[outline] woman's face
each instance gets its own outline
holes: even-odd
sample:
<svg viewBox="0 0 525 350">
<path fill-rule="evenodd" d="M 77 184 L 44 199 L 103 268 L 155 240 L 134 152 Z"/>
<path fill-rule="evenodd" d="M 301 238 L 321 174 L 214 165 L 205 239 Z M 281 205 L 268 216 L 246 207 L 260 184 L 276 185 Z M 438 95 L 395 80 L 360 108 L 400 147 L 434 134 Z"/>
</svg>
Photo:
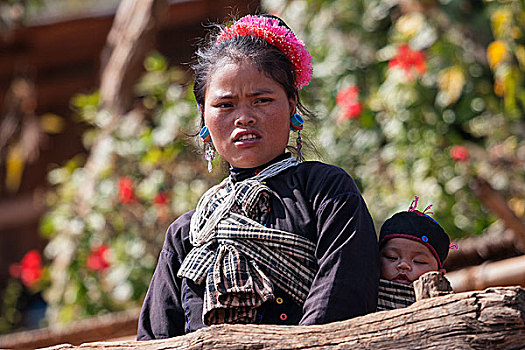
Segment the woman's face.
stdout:
<svg viewBox="0 0 525 350">
<path fill-rule="evenodd" d="M 296 101 L 288 98 L 283 87 L 260 71 L 251 63 L 236 63 L 228 60 L 221 64 L 217 64 L 217 68 L 210 76 L 206 90 L 203 113 L 205 122 L 209 129 L 214 146 L 220 155 L 229 162 L 231 166 L 238 168 L 250 168 L 259 166 L 268 162 L 284 152 L 288 143 L 289 135 L 290 117 L 295 111 Z"/>
</svg>

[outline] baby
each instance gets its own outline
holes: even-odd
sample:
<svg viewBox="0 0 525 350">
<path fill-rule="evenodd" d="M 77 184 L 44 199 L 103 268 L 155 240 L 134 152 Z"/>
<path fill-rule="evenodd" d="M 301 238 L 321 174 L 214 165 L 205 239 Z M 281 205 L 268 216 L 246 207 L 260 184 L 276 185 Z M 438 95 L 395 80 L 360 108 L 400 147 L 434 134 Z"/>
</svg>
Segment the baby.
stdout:
<svg viewBox="0 0 525 350">
<path fill-rule="evenodd" d="M 416 197 L 408 211 L 397 213 L 387 220 L 381 228 L 379 239 L 381 274 L 378 302 L 378 311 L 393 309 L 410 305 L 415 301 L 414 291 L 411 283 L 417 279 L 423 274 L 430 271 L 438 271 L 444 274 L 443 263 L 448 254 L 450 242 L 449 236 L 437 222 L 425 213 L 431 206 L 427 207 L 422 213 L 416 209 L 418 197 Z"/>
</svg>

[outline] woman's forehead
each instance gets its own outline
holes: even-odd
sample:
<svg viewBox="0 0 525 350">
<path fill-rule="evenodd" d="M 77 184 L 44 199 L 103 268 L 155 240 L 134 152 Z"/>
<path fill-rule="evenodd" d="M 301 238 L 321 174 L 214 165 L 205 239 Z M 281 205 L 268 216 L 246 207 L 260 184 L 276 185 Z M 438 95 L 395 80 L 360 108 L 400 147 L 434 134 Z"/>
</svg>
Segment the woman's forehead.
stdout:
<svg viewBox="0 0 525 350">
<path fill-rule="evenodd" d="M 273 92 L 277 89 L 282 88 L 279 84 L 262 72 L 254 65 L 248 62 L 244 63 L 229 62 L 222 65 L 218 65 L 217 69 L 210 75 L 206 92 L 207 95 L 220 96 L 242 93 L 251 94 L 257 94 L 263 92 Z"/>
</svg>

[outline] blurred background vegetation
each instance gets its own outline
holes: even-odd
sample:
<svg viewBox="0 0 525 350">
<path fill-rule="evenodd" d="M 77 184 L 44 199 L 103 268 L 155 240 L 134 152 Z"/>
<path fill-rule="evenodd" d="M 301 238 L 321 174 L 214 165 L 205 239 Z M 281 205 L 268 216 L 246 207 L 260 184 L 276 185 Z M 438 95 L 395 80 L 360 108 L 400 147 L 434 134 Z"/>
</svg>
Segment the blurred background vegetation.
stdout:
<svg viewBox="0 0 525 350">
<path fill-rule="evenodd" d="M 483 233 L 501 224 L 481 203 L 473 188 L 476 179 L 482 178 L 505 197 L 509 206 L 520 219 L 525 213 L 524 141 L 525 75 L 525 9 L 523 0 L 292 0 L 263 0 L 261 10 L 281 16 L 308 47 L 314 62 L 314 79 L 301 93 L 305 103 L 318 117 L 307 122 L 305 132 L 321 152 L 305 156 L 341 166 L 355 179 L 367 203 L 377 227 L 394 212 L 407 209 L 415 195 L 420 197 L 420 210 L 433 203 L 434 217 L 454 239 Z M 135 90 L 135 106 L 95 154 L 90 154 L 98 169 L 95 179 L 86 177 L 85 153 L 48 172 L 49 189 L 46 199 L 47 210 L 41 221 L 41 233 L 48 242 L 43 252 L 31 251 L 12 267 L 12 277 L 5 289 L 0 324 L 0 332 L 10 332 L 22 317 L 17 310 L 27 295 L 42 293 L 47 306 L 45 323 L 67 322 L 88 316 L 140 306 L 152 275 L 167 226 L 179 215 L 193 208 L 201 194 L 224 176 L 226 167 L 217 158 L 213 173 L 208 174 L 200 152 L 201 145 L 191 135 L 197 130 L 198 116 L 191 91 L 191 76 L 186 67 L 171 67 L 162 55 L 154 52 L 144 61 L 144 73 Z M 108 112 L 100 107 L 98 92 L 74 96 L 70 105 L 78 121 L 88 126 L 82 141 L 88 152 L 108 121 Z M 4 28 L 59 1 L 2 1 L 0 15 Z M 79 198 L 87 181 L 94 181 L 93 191 Z M 15 6 L 18 10 L 16 20 L 6 15 Z"/>
</svg>

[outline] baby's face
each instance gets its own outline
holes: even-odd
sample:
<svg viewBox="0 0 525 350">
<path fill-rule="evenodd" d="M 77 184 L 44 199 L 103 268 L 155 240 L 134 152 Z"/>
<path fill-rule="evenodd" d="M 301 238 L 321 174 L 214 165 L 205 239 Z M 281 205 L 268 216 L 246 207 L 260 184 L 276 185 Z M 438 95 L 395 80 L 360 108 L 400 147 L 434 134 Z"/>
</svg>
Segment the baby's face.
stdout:
<svg viewBox="0 0 525 350">
<path fill-rule="evenodd" d="M 438 271 L 438 264 L 435 258 L 429 249 L 423 244 L 416 241 L 404 238 L 392 238 L 385 243 L 382 248 L 380 253 L 381 271 L 381 278 L 406 284 L 409 284 L 420 277 L 423 274 L 430 271 Z"/>
</svg>

